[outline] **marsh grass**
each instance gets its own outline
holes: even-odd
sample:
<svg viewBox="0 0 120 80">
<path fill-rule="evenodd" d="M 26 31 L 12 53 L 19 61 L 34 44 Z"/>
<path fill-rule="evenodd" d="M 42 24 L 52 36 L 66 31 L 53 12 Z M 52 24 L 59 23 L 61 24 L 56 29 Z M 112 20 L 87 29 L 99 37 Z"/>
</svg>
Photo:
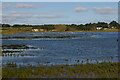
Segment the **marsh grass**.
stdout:
<svg viewBox="0 0 120 80">
<path fill-rule="evenodd" d="M 1 54 L 0 55 L 1 56 L 5 57 L 8 56 L 12 56 L 16 57 L 25 56 L 35 56 L 37 55 L 29 54 L 17 54 L 13 53 L 15 54 L 11 53 L 3 53 Z"/>
<path fill-rule="evenodd" d="M 14 62 L 8 62 L 6 65 L 6 67 L 11 68 L 17 67 L 17 64 Z"/>
<path fill-rule="evenodd" d="M 3 50 L 6 49 L 20 49 L 18 50 L 23 49 L 47 49 L 44 47 L 33 47 L 25 45 L 4 45 L 0 46 L 0 48 L 1 46 Z"/>
<path fill-rule="evenodd" d="M 27 45 L 2 45 L 2 46 L 0 46 L 0 47 L 2 47 L 2 50 L 0 54 L 0 56 L 17 56 L 18 57 L 18 56 L 36 56 L 31 54 L 22 54 L 22 52 L 24 52 L 25 50 L 27 50 L 27 49 L 47 49 L 45 47 L 32 47 L 32 46 L 27 46 Z M 18 53 L 17 55 L 16 53 Z M 9 50 L 10 49 L 10 50 Z M 21 54 L 20 53 L 21 53 Z"/>
<path fill-rule="evenodd" d="M 66 39 L 75 38 L 75 36 L 70 36 L 63 35 L 59 36 L 38 36 L 26 37 L 7 37 L 1 39 Z"/>
<path fill-rule="evenodd" d="M 24 51 L 13 51 L 5 50 L 7 51 L 2 51 L 2 53 L 20 53 Z"/>
<path fill-rule="evenodd" d="M 70 59 L 64 59 L 64 61 L 68 61 Z"/>
<path fill-rule="evenodd" d="M 104 63 L 94 64 L 84 64 L 68 65 L 60 65 L 44 66 L 40 66 L 36 67 L 30 66 L 24 66 L 17 68 L 15 67 L 11 69 L 10 70 L 7 66 L 3 68 L 3 78 L 14 78 L 12 77 L 17 78 L 118 78 L 118 65 L 120 65 L 120 63 L 118 62 L 110 63 L 106 63 L 102 62 Z"/>
</svg>

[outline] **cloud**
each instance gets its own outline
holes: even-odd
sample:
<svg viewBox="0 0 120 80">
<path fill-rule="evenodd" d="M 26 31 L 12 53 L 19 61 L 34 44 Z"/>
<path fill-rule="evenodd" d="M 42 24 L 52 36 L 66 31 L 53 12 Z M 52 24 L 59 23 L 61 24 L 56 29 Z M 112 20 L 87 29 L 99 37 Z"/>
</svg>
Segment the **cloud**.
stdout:
<svg viewBox="0 0 120 80">
<path fill-rule="evenodd" d="M 2 15 L 4 14 L 0 14 L 0 17 L 4 16 Z"/>
<path fill-rule="evenodd" d="M 60 18 L 64 16 L 56 15 L 35 15 L 32 17 L 41 18 Z"/>
<path fill-rule="evenodd" d="M 37 6 L 39 5 L 26 4 L 14 4 L 16 5 L 7 4 L 3 3 L 2 6 L 0 6 L 1 7 L 2 7 L 3 10 L 10 9 L 16 9 L 14 8 L 22 9 L 20 8 L 27 9 L 31 9 L 39 7 Z"/>
<path fill-rule="evenodd" d="M 5 15 L 1 14 L 0 15 L 1 17 L 2 15 L 2 22 L 5 23 L 12 23 L 21 22 L 25 21 L 25 22 L 29 23 L 29 20 L 35 19 L 33 20 L 39 20 L 37 19 L 42 20 L 44 18 L 52 19 L 53 18 L 61 18 L 65 16 L 57 15 L 42 15 L 34 14 L 30 14 L 20 13 L 14 12 L 9 14 L 3 14 Z"/>
<path fill-rule="evenodd" d="M 28 21 L 26 20 L 30 19 L 30 15 L 28 15 L 17 13 L 11 13 L 9 14 L 2 14 L 2 22 L 5 23 L 11 23 L 20 22 L 24 20 Z"/>
<path fill-rule="evenodd" d="M 9 4 L 5 4 L 3 3 L 1 7 L 2 7 L 3 11 L 5 9 L 9 9 L 13 7 L 13 6 Z"/>
<path fill-rule="evenodd" d="M 16 8 L 28 8 L 26 9 L 36 8 L 37 6 L 36 5 L 26 4 L 16 4 Z"/>
<path fill-rule="evenodd" d="M 77 7 L 73 9 L 77 12 L 82 12 L 87 10 L 87 8 Z"/>
<path fill-rule="evenodd" d="M 117 13 L 117 9 L 110 7 L 105 7 L 99 8 L 95 7 L 94 9 L 93 7 L 93 11 L 99 14 L 103 14 L 104 15 Z"/>
</svg>

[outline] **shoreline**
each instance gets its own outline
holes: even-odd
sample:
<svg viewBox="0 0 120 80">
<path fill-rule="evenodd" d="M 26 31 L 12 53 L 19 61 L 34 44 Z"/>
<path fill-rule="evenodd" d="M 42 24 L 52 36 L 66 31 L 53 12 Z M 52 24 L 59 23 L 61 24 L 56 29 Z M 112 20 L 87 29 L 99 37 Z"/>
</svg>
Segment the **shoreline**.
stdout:
<svg viewBox="0 0 120 80">
<path fill-rule="evenodd" d="M 17 31 L 10 30 L 4 31 L 5 30 L 0 31 L 2 35 L 8 35 L 12 34 L 25 33 L 67 33 L 80 32 L 119 32 L 120 30 L 116 29 L 112 29 L 108 30 L 100 30 L 86 31 L 37 31 L 39 32 L 35 31 L 21 31 L 17 30 Z"/>
</svg>

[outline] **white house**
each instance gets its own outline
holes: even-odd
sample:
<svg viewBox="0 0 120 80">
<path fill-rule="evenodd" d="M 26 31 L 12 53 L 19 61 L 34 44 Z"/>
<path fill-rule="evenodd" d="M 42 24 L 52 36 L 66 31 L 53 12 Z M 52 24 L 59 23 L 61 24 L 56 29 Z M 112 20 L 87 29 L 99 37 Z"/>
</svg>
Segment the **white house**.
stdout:
<svg viewBox="0 0 120 80">
<path fill-rule="evenodd" d="M 107 30 L 109 28 L 104 28 L 102 29 Z"/>
<path fill-rule="evenodd" d="M 58 31 L 56 30 L 50 30 L 53 31 Z"/>
<path fill-rule="evenodd" d="M 98 27 L 95 29 L 100 30 L 102 29 L 102 27 Z"/>
<path fill-rule="evenodd" d="M 43 29 L 32 29 L 32 31 L 37 31 L 35 32 L 40 31 L 46 31 Z"/>
</svg>

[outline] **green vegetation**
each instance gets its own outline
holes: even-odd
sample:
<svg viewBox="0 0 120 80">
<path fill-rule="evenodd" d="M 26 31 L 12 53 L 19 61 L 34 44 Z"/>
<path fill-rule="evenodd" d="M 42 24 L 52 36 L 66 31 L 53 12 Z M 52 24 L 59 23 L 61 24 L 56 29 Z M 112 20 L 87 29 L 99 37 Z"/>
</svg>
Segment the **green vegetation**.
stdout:
<svg viewBox="0 0 120 80">
<path fill-rule="evenodd" d="M 22 52 L 24 52 L 24 49 L 47 49 L 44 47 L 33 47 L 25 45 L 3 45 L 1 46 L 2 48 L 2 52 L 1 50 L 0 56 L 18 56 L 16 57 L 23 56 L 34 56 L 36 55 L 28 54 L 22 54 Z M 13 50 L 8 50 L 11 49 Z M 15 54 L 18 53 L 19 53 L 19 54 Z M 20 53 L 21 53 L 21 54 L 20 54 Z"/>
<path fill-rule="evenodd" d="M 43 47 L 33 47 L 25 45 L 2 45 L 2 47 L 1 45 L 2 49 L 46 49 Z"/>
<path fill-rule="evenodd" d="M 43 38 L 47 39 L 45 38 L 52 39 L 63 39 L 70 38 L 74 38 L 76 36 L 72 36 L 63 35 L 59 36 L 38 36 L 26 37 L 6 37 L 1 39 L 38 39 L 40 38 L 45 39 Z"/>
<path fill-rule="evenodd" d="M 37 55 L 27 54 L 14 54 L 16 53 L 12 54 L 9 53 L 5 54 L 7 53 L 3 53 L 1 54 L 0 55 L 0 56 L 4 56 L 2 57 L 6 56 L 4 57 L 9 56 L 19 57 L 22 56 L 35 56 Z"/>
<path fill-rule="evenodd" d="M 12 51 L 6 50 L 7 51 L 2 51 L 2 53 L 18 53 L 19 52 L 19 53 L 24 51 Z"/>
<path fill-rule="evenodd" d="M 14 34 L 18 33 L 31 32 L 32 28 L 33 27 L 2 27 L 2 29 L 0 31 L 2 34 Z"/>
<path fill-rule="evenodd" d="M 31 66 L 33 65 L 25 66 L 20 66 L 18 69 L 15 63 L 8 63 L 6 67 L 2 68 L 3 73 L 2 71 L 3 78 L 118 78 L 118 72 L 119 74 L 118 70 L 119 71 L 118 67 L 120 64 L 119 62 L 110 63 L 109 61 L 109 63 L 105 63 L 93 64 L 83 64 L 67 65 L 63 65 L 43 66 L 43 65 L 36 67 Z"/>
<path fill-rule="evenodd" d="M 13 67 L 11 68 L 16 67 L 17 67 L 16 63 L 12 63 L 14 62 L 10 63 L 10 62 L 6 64 L 6 67 Z"/>
<path fill-rule="evenodd" d="M 63 59 L 66 61 L 68 61 L 68 59 Z"/>
<path fill-rule="evenodd" d="M 113 21 L 108 24 L 112 27 L 116 27 L 119 28 L 120 26 L 120 24 L 115 21 Z"/>
<path fill-rule="evenodd" d="M 18 33 L 33 32 L 89 32 L 104 31 L 118 31 L 119 28 L 120 30 L 120 24 L 115 21 L 110 22 L 109 24 L 104 22 L 93 23 L 89 23 L 82 25 L 84 24 L 69 24 L 71 25 L 67 24 L 55 24 L 45 25 L 47 24 L 43 25 L 24 25 L 16 24 L 12 26 L 8 24 L 2 24 L 2 28 L 1 30 L 2 34 L 14 34 Z M 99 27 L 100 29 L 97 28 Z"/>
</svg>

